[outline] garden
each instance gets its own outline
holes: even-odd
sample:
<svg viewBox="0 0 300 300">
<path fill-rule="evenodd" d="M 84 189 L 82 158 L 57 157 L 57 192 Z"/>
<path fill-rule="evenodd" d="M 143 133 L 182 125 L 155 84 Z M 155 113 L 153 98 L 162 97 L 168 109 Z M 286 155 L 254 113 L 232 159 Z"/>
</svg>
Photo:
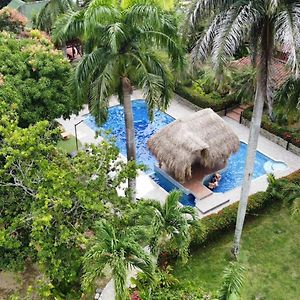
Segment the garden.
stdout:
<svg viewBox="0 0 300 300">
<path fill-rule="evenodd" d="M 299 11 L 288 0 L 280 4 L 267 0 L 257 2 L 245 1 L 232 5 L 233 1 L 196 1 L 194 5 L 181 1 L 135 0 L 121 1 L 105 0 L 69 1 L 49 0 L 30 24 L 19 12 L 6 7 L 0 10 L 0 278 L 0 299 L 94 299 L 95 292 L 113 279 L 115 300 L 141 300 L 210 299 L 214 300 L 253 299 L 296 299 L 300 292 L 297 283 L 300 277 L 300 241 L 298 237 L 300 206 L 300 171 L 278 179 L 269 174 L 267 190 L 250 196 L 244 191 L 239 201 L 199 220 L 195 208 L 180 205 L 181 192 L 172 191 L 162 203 L 152 199 L 136 199 L 136 178 L 143 166 L 137 165 L 131 99 L 132 89 L 141 89 L 147 101 L 149 118 L 153 119 L 155 109 L 166 111 L 175 93 L 201 108 L 212 108 L 217 113 L 246 103 L 250 106 L 243 113 L 243 117 L 249 120 L 253 117 L 247 162 L 248 180 L 243 180 L 243 191 L 249 190 L 252 175 L 251 152 L 256 150 L 260 121 L 261 127 L 287 140 L 296 146 L 300 146 L 299 117 L 300 81 L 291 74 L 298 69 L 295 40 L 290 40 L 291 32 L 300 40 Z M 108 116 L 109 98 L 115 94 L 124 108 L 126 124 L 127 161 L 122 160 L 113 139 L 107 139 L 96 145 L 84 145 L 84 150 L 68 156 L 76 147 L 75 136 L 63 140 L 57 118 L 68 118 L 87 105 L 97 124 L 101 126 Z M 286 62 L 292 63 L 287 80 L 277 88 L 272 87 L 271 60 L 286 55 Z M 68 47 L 80 44 L 83 55 L 71 62 L 67 59 Z M 237 69 L 234 65 L 239 59 L 251 56 L 253 64 L 244 69 Z M 293 30 L 282 21 L 287 10 L 293 15 Z M 265 21 L 282 15 L 277 27 Z M 128 282 L 132 269 L 138 270 L 137 275 Z M 294 51 L 281 53 L 287 43 Z M 260 33 L 257 39 L 251 39 L 253 30 Z M 270 29 L 279 31 L 277 35 L 269 34 Z M 264 41 L 271 36 L 268 46 Z"/>
</svg>

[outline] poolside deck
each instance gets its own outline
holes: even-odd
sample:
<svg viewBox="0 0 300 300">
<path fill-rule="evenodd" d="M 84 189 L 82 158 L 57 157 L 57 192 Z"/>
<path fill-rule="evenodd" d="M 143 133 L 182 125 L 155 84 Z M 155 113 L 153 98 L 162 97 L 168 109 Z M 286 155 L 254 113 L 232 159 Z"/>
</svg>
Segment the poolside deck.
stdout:
<svg viewBox="0 0 300 300">
<path fill-rule="evenodd" d="M 227 205 L 238 201 L 240 195 L 241 187 L 238 187 L 223 194 L 216 196 L 215 192 L 203 198 L 207 191 L 202 190 L 202 186 L 198 184 L 195 188 L 195 193 L 199 192 L 202 199 L 197 201 L 196 206 L 199 210 L 199 219 L 209 214 L 217 212 Z M 258 145 L 258 150 L 275 160 L 282 160 L 288 165 L 288 169 L 284 171 L 275 171 L 275 177 L 281 177 L 300 169 L 300 157 L 286 150 L 282 147 L 268 140 L 260 135 Z M 156 199 L 163 202 L 168 194 L 149 177 L 144 173 L 138 181 L 137 192 L 139 197 Z M 167 111 L 167 113 L 176 119 L 185 117 L 191 113 L 199 110 L 200 108 L 194 105 L 177 95 L 176 94 Z M 102 137 L 95 138 L 95 132 L 82 122 L 77 128 L 78 138 L 82 144 L 89 143 L 93 143 L 98 144 Z M 85 106 L 78 116 L 72 115 L 69 120 L 59 119 L 58 120 L 66 130 L 74 135 L 74 125 L 83 119 L 88 112 L 87 106 Z M 241 141 L 247 142 L 250 129 L 227 117 L 222 118 L 228 123 L 239 137 Z M 250 195 L 259 191 L 264 191 L 268 186 L 266 174 L 252 181 Z M 132 95 L 132 99 L 144 99 L 143 95 L 140 90 L 135 90 Z M 117 97 L 113 96 L 110 101 L 110 106 L 118 104 Z M 222 198 L 229 200 L 226 204 L 217 206 L 222 202 Z M 214 201 L 216 207 L 212 209 L 209 208 Z M 189 184 L 193 186 L 194 182 L 192 180 Z M 202 213 L 202 211 L 207 211 L 207 213 Z M 202 207 L 200 211 L 199 205 Z"/>
</svg>

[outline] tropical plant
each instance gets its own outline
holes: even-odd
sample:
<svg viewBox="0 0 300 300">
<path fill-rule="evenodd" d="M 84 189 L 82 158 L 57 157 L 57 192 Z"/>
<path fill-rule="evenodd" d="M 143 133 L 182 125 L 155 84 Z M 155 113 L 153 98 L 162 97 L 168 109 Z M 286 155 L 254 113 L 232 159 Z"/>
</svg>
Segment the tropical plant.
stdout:
<svg viewBox="0 0 300 300">
<path fill-rule="evenodd" d="M 223 274 L 223 281 L 220 289 L 219 294 L 218 300 L 235 300 L 239 299 L 241 289 L 243 284 L 245 268 L 238 262 L 230 262 L 228 266 L 224 269 Z"/>
<path fill-rule="evenodd" d="M 211 54 L 213 66 L 216 72 L 220 73 L 228 61 L 233 55 L 240 45 L 249 39 L 252 50 L 252 54 L 256 62 L 256 90 L 255 101 L 248 145 L 247 158 L 235 233 L 233 251 L 236 256 L 239 252 L 241 235 L 246 211 L 247 203 L 254 166 L 255 155 L 264 105 L 265 101 L 268 105 L 270 115 L 272 115 L 273 101 L 273 97 L 271 89 L 271 80 L 270 73 L 272 65 L 271 64 L 275 47 L 280 47 L 286 51 L 289 57 L 288 62 L 293 72 L 298 76 L 298 51 L 300 35 L 299 26 L 300 9 L 299 9 L 300 1 L 278 0 L 248 0 L 244 1 L 232 0 L 227 1 L 211 0 L 206 1 L 198 0 L 191 6 L 190 17 L 192 24 L 196 24 L 204 16 L 211 14 L 215 14 L 211 24 L 202 38 L 198 40 L 193 51 L 193 56 L 195 60 L 201 60 L 206 59 Z"/>
<path fill-rule="evenodd" d="M 173 191 L 168 196 L 163 204 L 156 201 L 147 201 L 146 203 L 147 207 L 150 204 L 154 209 L 154 214 L 152 224 L 153 232 L 150 241 L 150 248 L 153 254 L 158 255 L 168 253 L 178 253 L 181 258 L 186 261 L 188 255 L 188 251 L 191 238 L 189 227 L 195 225 L 195 211 L 192 207 L 186 206 L 182 206 L 179 202 L 182 194 L 178 191 Z"/>
<path fill-rule="evenodd" d="M 129 293 L 127 283 L 130 268 L 137 268 L 146 274 L 148 279 L 153 277 L 154 267 L 153 259 L 140 244 L 136 242 L 135 237 L 129 234 L 122 228 L 116 228 L 111 224 L 106 221 L 100 221 L 95 229 L 95 237 L 92 242 L 92 245 L 84 257 L 84 266 L 83 285 L 85 289 L 89 288 L 96 278 L 101 276 L 105 267 L 109 267 L 112 273 L 115 291 L 115 300 L 122 300 L 129 299 Z"/>
<path fill-rule="evenodd" d="M 79 96 L 89 100 L 92 113 L 99 124 L 106 120 L 109 97 L 113 94 L 117 94 L 120 102 L 124 105 L 127 147 L 127 161 L 135 161 L 136 157 L 134 125 L 130 98 L 133 89 L 133 85 L 142 89 L 149 108 L 149 113 L 152 118 L 155 107 L 164 110 L 168 107 L 172 96 L 174 71 L 183 65 L 182 51 L 180 47 L 177 32 L 176 18 L 162 9 L 152 1 L 139 0 L 133 1 L 124 9 L 116 0 L 106 1 L 92 0 L 84 12 L 80 11 L 70 15 L 68 14 L 59 21 L 54 31 L 54 39 L 63 42 L 75 36 L 85 36 L 85 53 L 77 67 L 74 78 L 74 84 Z M 129 180 L 128 185 L 132 193 L 132 198 L 135 199 L 135 180 Z"/>
<path fill-rule="evenodd" d="M 39 29 L 47 32 L 50 33 L 53 26 L 55 22 L 60 16 L 68 11 L 73 10 L 79 9 L 79 8 L 73 0 L 51 0 L 46 3 L 46 4 L 40 11 L 34 21 L 34 25 Z"/>
<path fill-rule="evenodd" d="M 274 199 L 283 200 L 285 204 L 289 205 L 291 207 L 292 215 L 295 216 L 299 216 L 300 214 L 300 186 L 299 182 L 295 181 L 284 179 L 277 180 L 273 174 L 268 175 L 268 181 L 269 185 L 267 190 L 272 198 Z"/>
<path fill-rule="evenodd" d="M 231 73 L 230 87 L 231 93 L 233 93 L 236 99 L 237 99 L 244 103 L 252 103 L 252 102 L 255 97 L 255 90 L 256 76 L 255 69 L 251 68 L 246 68 L 242 70 L 232 70 Z"/>
<path fill-rule="evenodd" d="M 300 79 L 296 78 L 292 76 L 284 83 L 275 95 L 275 119 L 278 123 L 283 124 L 288 123 L 286 124 L 290 125 L 300 120 Z"/>
</svg>

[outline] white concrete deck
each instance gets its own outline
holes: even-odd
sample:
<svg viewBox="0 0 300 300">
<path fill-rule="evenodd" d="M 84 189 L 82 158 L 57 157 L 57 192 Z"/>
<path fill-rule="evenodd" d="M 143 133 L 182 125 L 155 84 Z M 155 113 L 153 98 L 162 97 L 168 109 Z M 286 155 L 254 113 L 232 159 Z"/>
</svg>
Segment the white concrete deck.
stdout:
<svg viewBox="0 0 300 300">
<path fill-rule="evenodd" d="M 284 171 L 275 171 L 275 177 L 282 177 L 300 169 L 300 157 L 286 150 L 280 146 L 260 136 L 258 144 L 258 150 L 275 160 L 283 161 L 287 164 L 288 169 Z M 199 216 L 201 218 L 209 214 L 217 212 L 228 205 L 239 200 L 241 187 L 220 194 L 214 194 L 196 202 L 196 206 L 199 210 Z M 158 200 L 162 203 L 168 194 L 168 193 L 153 181 L 149 176 L 140 171 L 137 181 L 137 198 L 149 198 Z M 199 109 L 199 108 L 175 95 L 175 96 L 168 109 L 167 113 L 177 119 L 185 117 Z M 95 132 L 83 122 L 77 126 L 77 135 L 82 144 L 97 144 L 103 139 L 100 137 L 95 138 Z M 74 125 L 84 119 L 85 115 L 89 113 L 88 108 L 85 106 L 78 116 L 72 115 L 69 120 L 57 119 L 64 126 L 65 130 L 75 135 Z M 224 119 L 232 128 L 241 140 L 247 143 L 249 132 L 248 128 L 225 116 Z M 264 191 L 267 187 L 267 174 L 252 181 L 250 195 L 259 191 Z M 132 94 L 132 99 L 143 99 L 142 91 L 136 90 Z M 110 106 L 119 105 L 117 97 L 112 97 L 110 101 Z M 212 210 L 211 206 L 215 206 L 224 201 L 224 199 L 229 201 Z M 204 215 L 200 211 L 208 211 Z M 121 158 L 125 160 L 124 156 L 120 155 Z"/>
</svg>

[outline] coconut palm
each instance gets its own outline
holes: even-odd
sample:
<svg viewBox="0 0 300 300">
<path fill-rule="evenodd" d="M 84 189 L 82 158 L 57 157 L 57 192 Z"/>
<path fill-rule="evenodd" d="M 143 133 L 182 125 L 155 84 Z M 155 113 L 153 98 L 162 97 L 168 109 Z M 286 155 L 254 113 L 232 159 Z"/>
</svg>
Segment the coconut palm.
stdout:
<svg viewBox="0 0 300 300">
<path fill-rule="evenodd" d="M 115 291 L 115 300 L 122 300 L 129 299 L 128 289 L 127 287 L 128 273 L 131 268 L 137 268 L 146 274 L 148 278 L 152 279 L 153 274 L 155 267 L 150 255 L 136 242 L 133 236 L 121 230 L 115 228 L 106 221 L 98 222 L 98 225 L 95 231 L 95 237 L 92 242 L 93 244 L 84 257 L 84 266 L 83 285 L 84 289 L 88 289 L 94 281 L 102 275 L 105 267 L 111 270 Z"/>
<path fill-rule="evenodd" d="M 80 11 L 62 18 L 57 25 L 54 31 L 54 38 L 61 41 L 80 36 L 85 36 L 85 53 L 76 69 L 74 81 L 78 92 L 83 98 L 89 97 L 91 111 L 97 122 L 101 124 L 106 119 L 109 102 L 109 96 L 117 93 L 120 103 L 124 104 L 127 146 L 127 156 L 128 162 L 136 160 L 135 139 L 131 101 L 131 95 L 133 88 L 133 84 L 143 90 L 144 96 L 148 104 L 150 117 L 152 117 L 155 107 L 164 110 L 169 106 L 173 88 L 173 72 L 183 64 L 183 58 L 177 35 L 177 28 L 174 16 L 167 12 L 151 1 L 140 0 L 132 1 L 124 8 L 114 0 L 108 1 L 92 0 L 84 12 Z M 128 185 L 133 194 L 131 198 L 135 199 L 135 179 L 131 179 Z"/>
<path fill-rule="evenodd" d="M 153 227 L 152 237 L 150 241 L 150 250 L 156 255 L 165 252 L 171 252 L 176 251 L 183 260 L 186 260 L 188 253 L 188 249 L 190 242 L 190 226 L 195 224 L 195 211 L 192 207 L 180 205 L 179 201 L 181 196 L 181 192 L 175 191 L 170 193 L 163 204 L 156 201 L 150 201 L 150 205 L 154 206 L 154 218 L 152 222 L 152 229 Z"/>
<path fill-rule="evenodd" d="M 242 230 L 246 211 L 247 203 L 254 166 L 255 156 L 262 116 L 264 104 L 266 102 L 270 111 L 273 104 L 273 99 L 271 89 L 271 81 L 270 72 L 272 67 L 271 63 L 276 46 L 281 50 L 287 52 L 289 57 L 288 62 L 294 74 L 298 75 L 298 50 L 300 38 L 299 26 L 300 10 L 300 1 L 280 0 L 247 0 L 243 1 L 237 0 L 196 0 L 193 5 L 190 12 L 190 17 L 192 24 L 196 24 L 204 16 L 215 13 L 211 24 L 204 35 L 197 43 L 193 51 L 193 56 L 195 60 L 200 60 L 207 59 L 210 54 L 216 72 L 220 74 L 228 59 L 234 54 L 238 47 L 246 41 L 250 42 L 252 50 L 256 62 L 256 88 L 255 101 L 249 139 L 245 171 L 237 219 L 233 250 L 234 255 L 238 255 Z"/>
</svg>

